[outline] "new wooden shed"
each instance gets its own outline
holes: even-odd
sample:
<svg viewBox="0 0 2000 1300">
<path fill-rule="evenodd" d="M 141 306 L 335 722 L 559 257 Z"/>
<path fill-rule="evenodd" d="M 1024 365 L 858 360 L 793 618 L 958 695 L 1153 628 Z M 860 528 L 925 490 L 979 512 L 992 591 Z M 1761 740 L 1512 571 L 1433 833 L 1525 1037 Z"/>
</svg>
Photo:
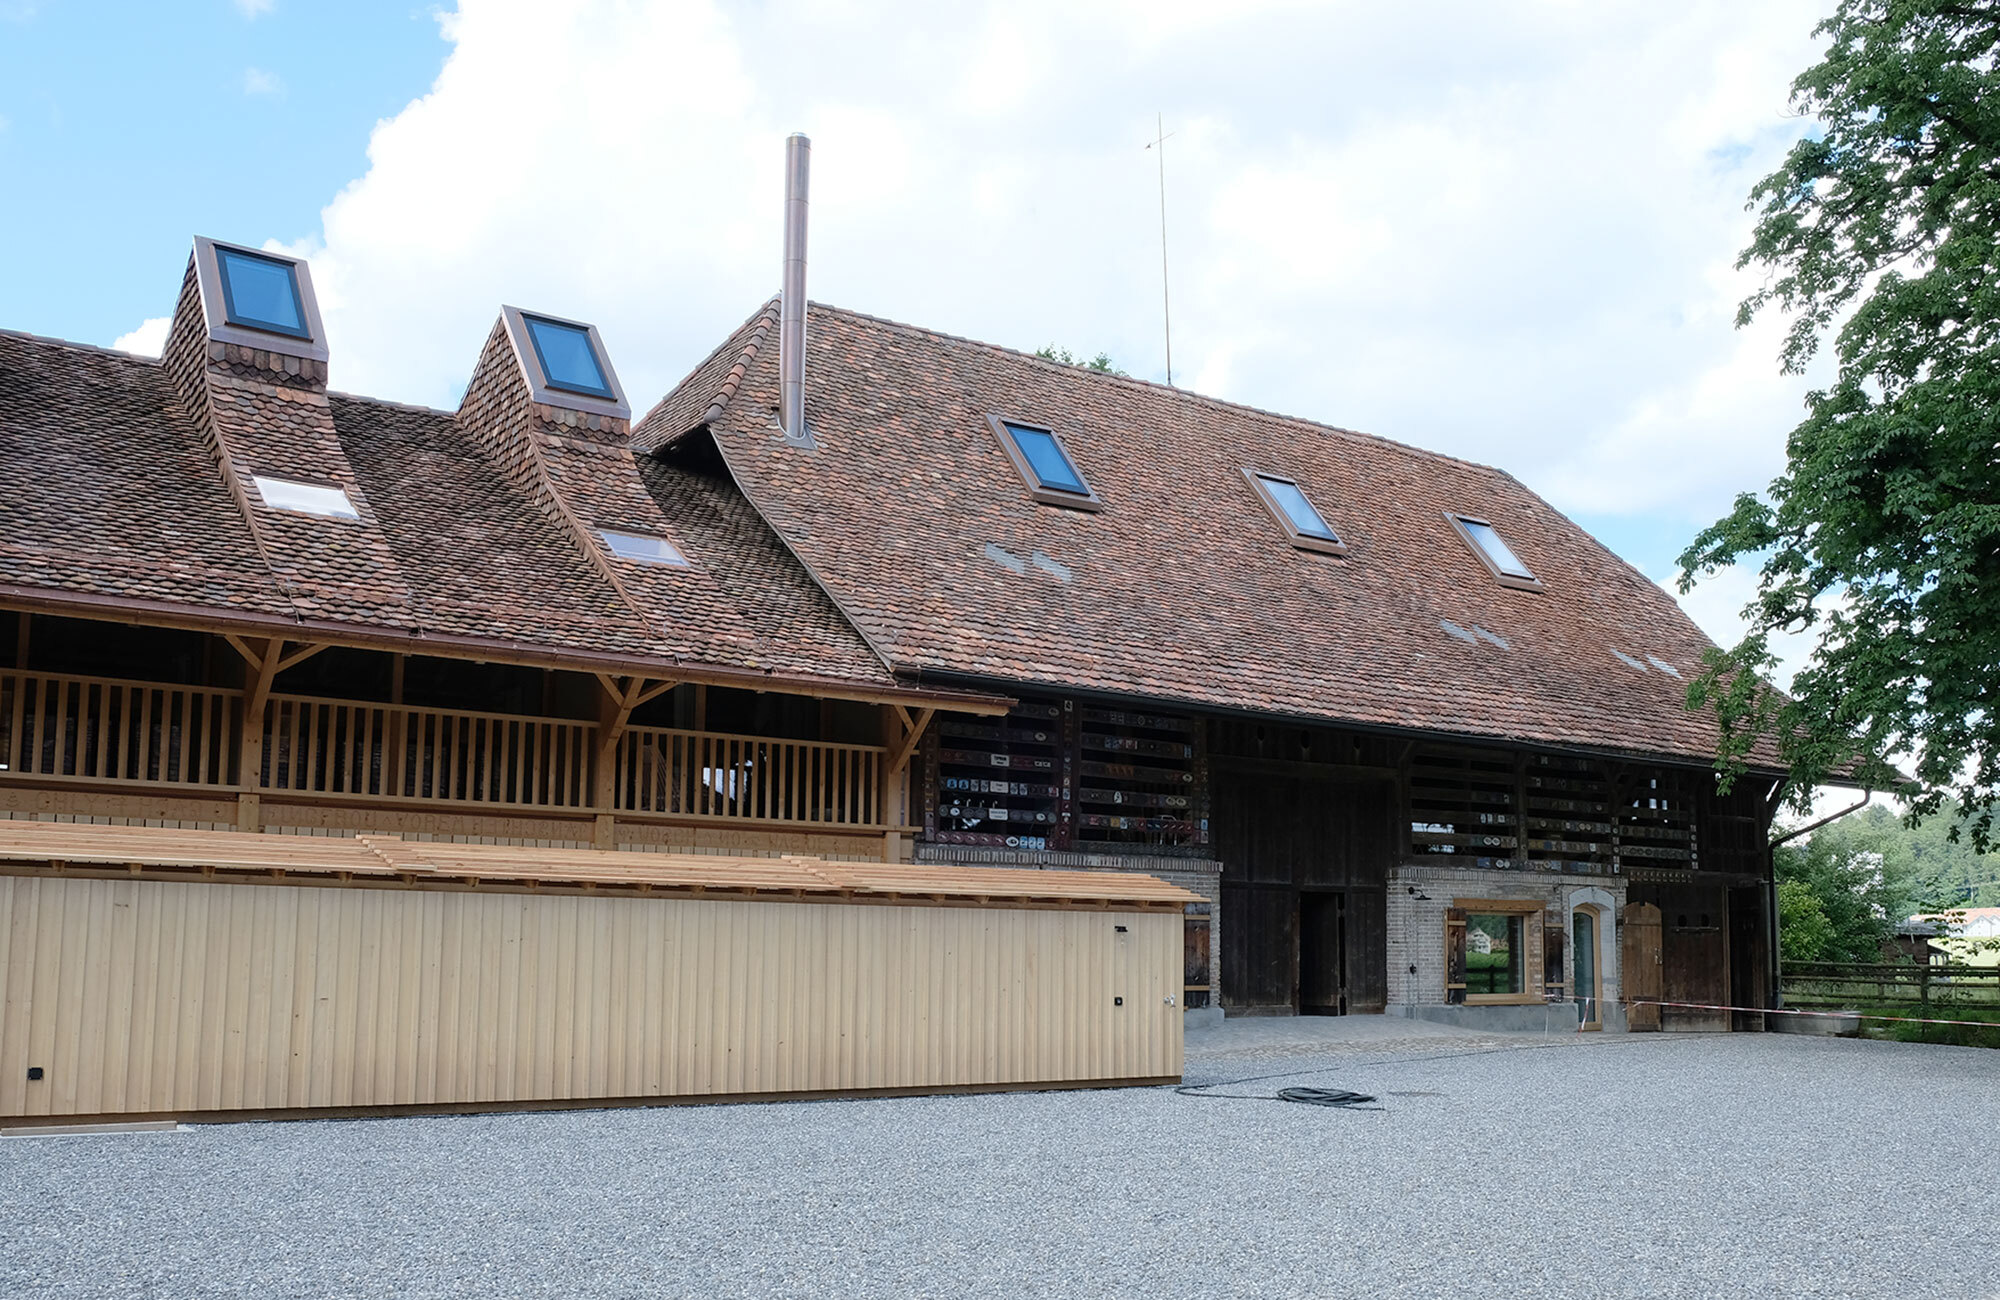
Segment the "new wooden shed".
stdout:
<svg viewBox="0 0 2000 1300">
<path fill-rule="evenodd" d="M 810 858 L 731 858 L 410 842 L 388 836 L 320 837 L 0 821 L 0 1119 L 19 1122 L 327 1112 L 362 1108 L 459 1110 L 660 1100 L 1049 1087 L 1175 1081 L 1182 1071 L 1183 907 L 1194 895 L 1146 876 L 836 863 Z"/>
</svg>

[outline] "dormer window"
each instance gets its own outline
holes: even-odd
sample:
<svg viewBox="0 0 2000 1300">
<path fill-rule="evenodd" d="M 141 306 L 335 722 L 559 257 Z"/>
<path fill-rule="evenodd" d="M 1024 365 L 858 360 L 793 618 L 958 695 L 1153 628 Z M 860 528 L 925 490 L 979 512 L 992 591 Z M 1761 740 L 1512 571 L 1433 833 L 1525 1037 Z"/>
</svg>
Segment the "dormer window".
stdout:
<svg viewBox="0 0 2000 1300">
<path fill-rule="evenodd" d="M 523 320 L 549 387 L 608 399 L 613 398 L 587 328 L 547 318 L 524 314 Z"/>
<path fill-rule="evenodd" d="M 507 306 L 502 309 L 503 320 L 530 389 L 532 400 L 538 404 L 629 420 L 631 411 L 598 331 L 592 325 Z"/>
<path fill-rule="evenodd" d="M 303 260 L 199 237 L 195 239 L 194 260 L 205 323 L 211 340 L 261 351 L 323 362 L 329 357 L 308 264 Z"/>
<path fill-rule="evenodd" d="M 253 474 L 253 480 L 266 505 L 275 509 L 324 517 L 359 520 L 358 513 L 344 489 L 337 486 L 313 484 Z"/>
<path fill-rule="evenodd" d="M 1036 501 L 1041 503 L 1091 511 L 1101 510 L 1103 503 L 1088 484 L 1053 430 L 993 415 L 988 420 L 1009 459 Z"/>
<path fill-rule="evenodd" d="M 666 539 L 651 535 L 601 529 L 599 533 L 608 548 L 618 557 L 642 563 L 685 568 L 689 563 L 684 553 Z"/>
<path fill-rule="evenodd" d="M 1244 468 L 1243 472 L 1265 507 L 1284 530 L 1293 545 L 1301 549 L 1333 554 L 1346 554 L 1347 548 L 1295 480 L 1279 475 Z"/>
<path fill-rule="evenodd" d="M 296 269 L 292 262 L 219 244 L 215 250 L 223 294 L 226 320 L 230 325 L 282 334 L 301 339 L 312 337 L 306 326 Z"/>
<path fill-rule="evenodd" d="M 1446 517 L 1460 537 L 1482 563 L 1502 585 L 1524 590 L 1541 591 L 1544 587 L 1493 525 L 1489 521 L 1471 516 L 1447 512 Z"/>
</svg>

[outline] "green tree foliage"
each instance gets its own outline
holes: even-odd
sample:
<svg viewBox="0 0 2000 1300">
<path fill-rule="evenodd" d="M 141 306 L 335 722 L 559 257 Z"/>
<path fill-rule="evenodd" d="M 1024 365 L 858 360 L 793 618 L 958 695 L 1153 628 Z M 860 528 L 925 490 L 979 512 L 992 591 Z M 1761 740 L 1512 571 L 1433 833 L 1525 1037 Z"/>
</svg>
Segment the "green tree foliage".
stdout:
<svg viewBox="0 0 2000 1300">
<path fill-rule="evenodd" d="M 1832 960 L 1828 955 L 1835 947 L 1837 938 L 1832 924 L 1812 887 L 1804 881 L 1784 878 L 1776 884 L 1780 919 L 1780 950 L 1782 962 L 1786 964 Z"/>
<path fill-rule="evenodd" d="M 1125 377 L 1129 377 L 1125 371 L 1116 367 L 1108 353 L 1100 351 L 1095 357 L 1085 360 L 1052 343 L 1037 350 L 1034 355 L 1040 358 L 1099 372 Z"/>
<path fill-rule="evenodd" d="M 1781 957 L 1786 961 L 1874 962 L 1880 959 L 1881 949 L 1897 923 L 1919 909 L 1920 890 L 1909 863 L 1911 856 L 1900 835 L 1905 828 L 1884 809 L 1882 818 L 1845 818 L 1814 832 L 1808 840 L 1780 845 L 1773 855 L 1779 895 Z"/>
<path fill-rule="evenodd" d="M 2000 854 L 1981 855 L 1967 842 L 1971 836 L 1953 833 L 1962 829 L 1960 816 L 1940 816 L 1911 827 L 1885 807 L 1870 806 L 1819 829 L 1812 836 L 1844 851 L 1880 852 L 1891 875 L 1907 883 L 1910 900 L 1909 914 L 1939 912 L 1958 908 L 2000 906 Z"/>
<path fill-rule="evenodd" d="M 1830 387 L 1809 394 L 1806 419 L 1790 435 L 1787 468 L 1762 498 L 1747 494 L 1681 556 L 1681 589 L 1737 561 L 1762 562 L 1750 633 L 1730 651 L 1714 653 L 1689 691 L 1690 706 L 1712 708 L 1723 728 L 1718 767 L 1728 781 L 1761 735 L 1774 736 L 1801 804 L 1816 783 L 1846 766 L 1880 790 L 1897 783 L 1892 763 L 1915 775 L 1913 814 L 1926 816 L 1954 800 L 1977 845 L 1987 844 L 2000 771 L 2000 319 L 2000 5 L 1929 0 L 1843 0 L 1817 31 L 1830 39 L 1823 58 L 1794 82 L 1793 105 L 1818 125 L 1751 194 L 1759 221 L 1739 264 L 1767 270 L 1767 283 L 1740 306 L 1739 325 L 1773 305 L 1791 315 L 1781 360 L 1799 373 L 1830 336 L 1837 370 Z M 1768 684 L 1772 633 L 1815 628 L 1817 646 L 1786 697 Z"/>
</svg>

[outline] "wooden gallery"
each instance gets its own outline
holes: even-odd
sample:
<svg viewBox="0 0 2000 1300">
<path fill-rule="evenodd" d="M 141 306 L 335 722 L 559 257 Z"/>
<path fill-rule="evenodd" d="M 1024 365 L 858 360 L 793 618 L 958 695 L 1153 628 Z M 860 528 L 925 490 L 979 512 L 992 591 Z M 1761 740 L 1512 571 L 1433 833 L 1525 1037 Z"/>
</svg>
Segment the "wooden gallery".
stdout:
<svg viewBox="0 0 2000 1300">
<path fill-rule="evenodd" d="M 1760 1015 L 1650 1005 L 1769 1006 L 1775 981 L 1768 829 L 1778 770 L 1716 790 L 1711 723 L 1684 708 L 1685 679 L 1709 644 L 1670 598 L 1507 474 L 1387 441 L 814 304 L 803 296 L 803 141 L 795 142 L 787 288 L 636 422 L 598 331 L 558 316 L 501 308 L 455 412 L 329 392 L 327 342 L 304 261 L 197 239 L 160 360 L 1 333 L 0 728 L 0 1122 L 1076 1085 L 1177 1079 L 1185 1021 L 1219 1015 L 1392 1013 L 1509 1028 L 1761 1027 Z"/>
</svg>

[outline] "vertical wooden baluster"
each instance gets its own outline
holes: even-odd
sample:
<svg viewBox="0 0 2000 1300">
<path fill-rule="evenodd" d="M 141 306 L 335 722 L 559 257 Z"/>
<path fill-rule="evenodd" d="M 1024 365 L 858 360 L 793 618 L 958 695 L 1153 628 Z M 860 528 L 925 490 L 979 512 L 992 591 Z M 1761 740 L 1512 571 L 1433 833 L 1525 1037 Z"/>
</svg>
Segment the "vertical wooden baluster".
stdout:
<svg viewBox="0 0 2000 1300">
<path fill-rule="evenodd" d="M 202 727 L 198 738 L 189 734 L 193 729 L 189 711 L 184 711 L 181 749 L 183 772 L 187 771 L 188 752 L 193 748 L 197 783 L 208 784 L 209 770 L 209 738 L 212 733 L 210 697 L 204 695 L 201 699 L 202 709 Z M 216 703 L 222 703 L 225 697 L 212 697 Z"/>
<path fill-rule="evenodd" d="M 24 709 L 25 675 L 17 672 L 5 676 L 4 680 L 11 690 L 12 699 L 9 715 L 10 720 L 5 754 L 0 756 L 10 771 L 19 771 L 23 766 L 18 756 L 22 746 L 21 728 Z"/>
<path fill-rule="evenodd" d="M 115 778 L 118 774 L 116 759 L 118 754 L 117 733 L 126 721 L 126 714 L 118 709 L 128 688 L 107 684 L 97 690 L 99 705 L 94 732 L 97 744 L 93 765 L 95 775 L 100 778 Z"/>
<path fill-rule="evenodd" d="M 165 747 L 168 732 L 163 720 L 158 754 L 158 778 L 154 777 L 156 749 L 152 735 L 155 711 L 154 700 L 156 693 L 160 698 L 162 719 L 170 710 L 172 696 L 178 693 L 165 688 L 144 687 L 140 689 L 140 704 L 137 734 L 131 749 L 136 755 L 136 779 L 167 781 L 170 776 Z M 128 761 L 125 767 L 130 768 L 135 765 Z"/>
<path fill-rule="evenodd" d="M 163 769 L 171 760 L 176 779 L 182 782 L 191 781 L 188 759 L 191 740 L 192 716 L 200 701 L 205 701 L 205 693 L 191 690 L 176 693 L 174 703 L 178 705 L 177 709 L 169 705 L 164 709 L 161 722 L 162 730 L 162 760 Z M 179 715 L 178 739 L 174 740 L 176 729 L 172 724 L 175 713 Z"/>
</svg>

